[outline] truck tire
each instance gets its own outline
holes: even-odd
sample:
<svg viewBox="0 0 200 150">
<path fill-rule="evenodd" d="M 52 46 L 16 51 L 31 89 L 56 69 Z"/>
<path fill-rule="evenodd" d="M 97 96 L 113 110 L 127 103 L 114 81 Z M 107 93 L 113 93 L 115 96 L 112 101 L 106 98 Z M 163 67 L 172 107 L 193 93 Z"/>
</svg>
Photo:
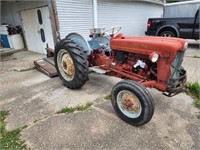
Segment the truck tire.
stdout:
<svg viewBox="0 0 200 150">
<path fill-rule="evenodd" d="M 145 87 L 134 81 L 130 80 L 123 80 L 118 83 L 113 87 L 111 95 L 112 95 L 111 101 L 114 109 L 117 115 L 124 121 L 134 126 L 140 126 L 145 124 L 149 122 L 151 119 L 154 113 L 154 103 L 152 98 L 150 94 L 146 89 Z"/>
<path fill-rule="evenodd" d="M 176 37 L 175 33 L 171 31 L 164 31 L 160 33 L 159 32 L 159 36 L 168 37 Z"/>
<path fill-rule="evenodd" d="M 55 54 L 54 56 L 55 66 L 59 76 L 65 86 L 71 89 L 76 89 L 80 88 L 85 84 L 88 79 L 88 72 L 89 72 L 87 59 L 86 55 L 83 51 L 80 46 L 79 46 L 74 42 L 70 40 L 66 39 L 62 39 L 55 47 Z"/>
</svg>

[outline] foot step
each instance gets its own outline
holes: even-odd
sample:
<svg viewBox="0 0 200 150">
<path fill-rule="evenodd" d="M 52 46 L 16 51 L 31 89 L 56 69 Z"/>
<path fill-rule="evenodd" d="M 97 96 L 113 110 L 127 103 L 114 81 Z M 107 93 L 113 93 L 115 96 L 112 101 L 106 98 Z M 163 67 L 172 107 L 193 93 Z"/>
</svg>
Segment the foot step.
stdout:
<svg viewBox="0 0 200 150">
<path fill-rule="evenodd" d="M 98 68 L 100 67 L 89 67 L 89 71 L 91 71 L 95 72 L 99 74 L 104 74 L 108 71 Z"/>
</svg>

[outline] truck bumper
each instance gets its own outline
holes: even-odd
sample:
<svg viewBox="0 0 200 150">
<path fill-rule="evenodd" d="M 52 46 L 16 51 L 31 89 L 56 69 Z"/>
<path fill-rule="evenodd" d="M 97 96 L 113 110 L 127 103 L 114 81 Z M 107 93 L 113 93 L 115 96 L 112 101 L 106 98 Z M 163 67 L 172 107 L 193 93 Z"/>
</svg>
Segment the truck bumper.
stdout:
<svg viewBox="0 0 200 150">
<path fill-rule="evenodd" d="M 156 31 L 154 31 L 147 29 L 147 31 L 145 31 L 145 35 L 149 35 L 156 36 Z"/>
</svg>

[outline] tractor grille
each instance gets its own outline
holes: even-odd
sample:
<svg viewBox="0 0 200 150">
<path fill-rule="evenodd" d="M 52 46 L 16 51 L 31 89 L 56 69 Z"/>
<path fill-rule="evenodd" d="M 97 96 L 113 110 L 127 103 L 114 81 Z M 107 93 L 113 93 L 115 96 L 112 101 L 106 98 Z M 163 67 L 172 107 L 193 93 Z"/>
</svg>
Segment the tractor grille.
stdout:
<svg viewBox="0 0 200 150">
<path fill-rule="evenodd" d="M 185 90 L 184 84 L 186 81 L 186 72 L 182 66 L 181 65 L 183 61 L 184 53 L 185 52 L 180 51 L 178 52 L 177 53 L 175 59 L 171 66 L 171 74 L 172 72 L 170 79 L 168 80 L 167 87 L 166 91 L 170 94 L 168 95 L 171 96 L 171 94 L 175 93 L 176 94 L 181 92 Z"/>
<path fill-rule="evenodd" d="M 180 51 L 178 52 L 177 53 L 175 59 L 171 66 L 171 73 L 172 73 L 170 78 L 173 79 L 179 78 L 181 76 L 182 72 L 180 71 L 182 70 L 181 67 L 182 69 L 181 65 L 183 61 L 184 53 L 185 52 Z"/>
</svg>

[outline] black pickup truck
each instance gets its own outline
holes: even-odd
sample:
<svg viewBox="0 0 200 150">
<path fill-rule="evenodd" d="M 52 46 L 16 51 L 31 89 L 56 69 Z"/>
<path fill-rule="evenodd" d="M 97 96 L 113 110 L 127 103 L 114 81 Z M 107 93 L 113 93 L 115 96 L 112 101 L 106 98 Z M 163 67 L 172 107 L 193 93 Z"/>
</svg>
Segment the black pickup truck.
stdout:
<svg viewBox="0 0 200 150">
<path fill-rule="evenodd" d="M 195 39 L 195 40 L 199 39 L 200 35 L 200 31 L 199 20 L 200 22 L 199 15 L 199 8 L 194 16 L 195 17 L 185 18 L 149 18 L 148 20 L 147 27 L 147 31 L 144 33 L 147 35 L 159 36 L 172 37 L 178 37 L 188 39 Z"/>
</svg>

